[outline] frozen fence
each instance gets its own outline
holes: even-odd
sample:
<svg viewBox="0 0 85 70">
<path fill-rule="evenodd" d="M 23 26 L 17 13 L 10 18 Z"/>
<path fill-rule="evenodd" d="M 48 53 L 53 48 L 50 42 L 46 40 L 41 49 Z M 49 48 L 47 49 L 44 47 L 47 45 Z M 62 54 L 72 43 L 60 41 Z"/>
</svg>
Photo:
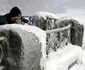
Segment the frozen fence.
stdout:
<svg viewBox="0 0 85 70">
<path fill-rule="evenodd" d="M 51 50 L 57 51 L 57 49 L 65 47 L 65 45 L 67 45 L 70 41 L 70 29 L 71 25 L 68 25 L 68 26 L 61 28 L 49 30 L 44 31 L 47 33 L 47 54 L 48 54 L 50 49 L 53 49 Z"/>
<path fill-rule="evenodd" d="M 49 53 L 50 50 L 57 51 L 57 49 L 65 47 L 65 45 L 67 45 L 70 42 L 70 37 L 72 36 L 70 35 L 70 27 L 72 26 L 70 24 L 69 25 L 61 28 L 56 28 L 56 29 L 53 29 L 53 27 L 54 27 L 55 23 L 58 20 L 54 18 L 46 17 L 46 19 L 43 18 L 43 20 L 38 18 L 36 16 L 34 17 L 34 16 L 29 17 L 29 22 L 30 22 L 30 24 L 38 24 L 38 22 L 43 21 L 43 22 L 39 23 L 39 26 L 38 27 L 40 27 L 42 29 L 43 26 L 45 28 L 45 31 L 47 35 L 47 39 L 46 40 L 47 40 L 47 43 L 46 44 L 47 44 L 47 49 L 46 49 L 47 55 Z M 35 21 L 35 20 L 37 20 Z M 44 22 L 44 21 L 46 21 Z M 25 16 L 26 17 L 26 16 Z M 37 22 L 36 22 L 37 21 Z"/>
</svg>

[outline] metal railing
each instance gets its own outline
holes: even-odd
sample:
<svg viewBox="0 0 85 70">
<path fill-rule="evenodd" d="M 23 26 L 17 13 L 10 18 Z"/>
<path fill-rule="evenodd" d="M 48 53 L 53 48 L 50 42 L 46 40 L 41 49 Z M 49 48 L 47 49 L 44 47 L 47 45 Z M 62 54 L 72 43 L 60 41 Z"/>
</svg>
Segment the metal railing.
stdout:
<svg viewBox="0 0 85 70">
<path fill-rule="evenodd" d="M 48 46 L 46 47 L 47 49 L 46 49 L 46 52 L 47 54 L 50 52 L 50 50 L 57 51 L 57 49 L 65 47 L 65 45 L 67 45 L 70 42 L 70 28 L 71 28 L 71 25 L 69 24 L 69 25 L 61 28 L 56 28 L 56 29 L 53 29 L 54 25 L 57 20 L 58 19 L 47 17 L 47 19 L 46 19 L 46 23 L 43 23 L 43 24 L 46 24 L 46 27 L 45 28 L 47 29 L 45 31 L 47 35 L 47 39 L 46 39 L 47 42 L 46 45 Z M 34 18 L 33 16 L 23 16 L 29 18 L 29 22 L 30 22 L 30 24 L 33 24 L 34 22 L 32 22 L 33 18 L 36 19 L 37 17 L 35 16 Z M 38 21 L 39 19 L 37 19 Z M 36 23 L 37 24 L 37 23 Z M 42 23 L 41 24 L 42 24 Z"/>
<path fill-rule="evenodd" d="M 45 24 L 45 28 L 47 29 L 45 31 L 47 35 L 47 39 L 46 39 L 47 42 L 46 45 L 48 46 L 46 48 L 48 48 L 46 49 L 47 56 L 50 51 L 50 50 L 57 51 L 57 49 L 65 47 L 65 45 L 67 45 L 70 42 L 70 27 L 72 26 L 70 24 L 69 25 L 61 28 L 56 28 L 56 29 L 53 29 L 54 25 L 56 23 L 57 19 L 54 18 L 47 17 L 47 19 L 46 19 L 46 23 L 43 23 L 43 24 Z M 31 21 L 31 18 L 33 20 L 33 18 L 35 19 L 36 17 L 33 17 L 31 16 L 29 18 L 30 23 L 32 23 L 33 24 L 34 22 Z M 39 20 L 38 18 L 37 20 Z M 26 16 L 25 16 L 26 17 Z M 28 17 L 28 16 L 27 17 Z M 37 23 L 36 23 L 37 24 Z M 42 24 L 42 23 L 41 24 Z"/>
<path fill-rule="evenodd" d="M 65 47 L 65 45 L 67 45 L 70 41 L 70 29 L 71 25 L 68 25 L 68 26 L 61 28 L 54 29 L 50 30 L 47 30 L 45 31 L 47 35 L 47 48 L 46 50 L 47 56 L 50 50 L 57 51 L 57 49 Z"/>
</svg>

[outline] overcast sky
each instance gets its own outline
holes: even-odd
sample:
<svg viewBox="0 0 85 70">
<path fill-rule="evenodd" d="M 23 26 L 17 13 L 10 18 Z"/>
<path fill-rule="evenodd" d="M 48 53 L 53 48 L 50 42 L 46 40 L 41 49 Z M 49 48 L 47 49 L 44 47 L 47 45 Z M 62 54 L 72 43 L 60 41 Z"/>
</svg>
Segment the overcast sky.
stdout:
<svg viewBox="0 0 85 70">
<path fill-rule="evenodd" d="M 23 15 L 31 15 L 35 13 L 36 12 L 42 11 L 46 11 L 54 13 L 66 13 L 67 11 L 65 10 L 70 9 L 85 9 L 85 0 L 0 0 L 0 11 L 5 12 L 9 12 L 10 9 L 14 6 L 18 6 L 22 11 Z"/>
</svg>

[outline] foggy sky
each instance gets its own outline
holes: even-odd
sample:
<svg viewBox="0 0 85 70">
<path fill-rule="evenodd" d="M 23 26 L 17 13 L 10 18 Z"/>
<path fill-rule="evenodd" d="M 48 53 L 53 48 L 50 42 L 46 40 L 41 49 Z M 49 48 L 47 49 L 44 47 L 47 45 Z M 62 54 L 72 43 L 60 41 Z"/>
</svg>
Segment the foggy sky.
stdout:
<svg viewBox="0 0 85 70">
<path fill-rule="evenodd" d="M 4 11 L 5 12 L 9 12 L 10 9 L 15 6 L 18 6 L 21 10 L 24 16 L 25 15 L 31 15 L 37 12 L 42 11 L 46 11 L 54 13 L 66 13 L 67 12 L 66 9 L 85 9 L 85 0 L 0 0 L 0 6 L 2 6 L 0 9 L 3 9 L 2 12 Z M 3 3 L 3 7 L 2 5 Z"/>
</svg>

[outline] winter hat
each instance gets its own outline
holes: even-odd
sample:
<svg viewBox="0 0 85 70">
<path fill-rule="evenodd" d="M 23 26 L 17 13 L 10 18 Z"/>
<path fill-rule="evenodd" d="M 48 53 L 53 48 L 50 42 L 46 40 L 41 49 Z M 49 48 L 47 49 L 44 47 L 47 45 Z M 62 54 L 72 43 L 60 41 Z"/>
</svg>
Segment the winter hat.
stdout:
<svg viewBox="0 0 85 70">
<path fill-rule="evenodd" d="M 12 17 L 19 16 L 17 15 L 21 14 L 21 12 L 19 8 L 15 6 L 16 7 L 13 7 L 10 11 L 9 16 Z"/>
</svg>

